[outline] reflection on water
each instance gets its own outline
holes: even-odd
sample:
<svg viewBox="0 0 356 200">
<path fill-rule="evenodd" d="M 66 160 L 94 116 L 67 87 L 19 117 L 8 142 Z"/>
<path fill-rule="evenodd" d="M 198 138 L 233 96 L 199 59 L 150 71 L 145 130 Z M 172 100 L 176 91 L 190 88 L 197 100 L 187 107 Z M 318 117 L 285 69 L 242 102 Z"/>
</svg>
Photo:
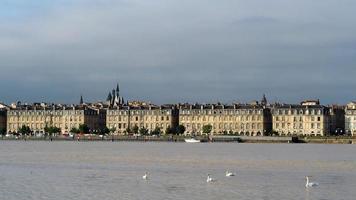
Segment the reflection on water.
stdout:
<svg viewBox="0 0 356 200">
<path fill-rule="evenodd" d="M 205 144 L 165 143 L 95 142 L 46 142 L 0 141 L 0 193 L 1 199 L 15 200 L 28 199 L 133 199 L 259 199 L 267 200 L 282 199 L 304 199 L 308 200 L 319 199 L 354 199 L 356 184 L 356 147 L 352 145 L 275 144 L 225 144 L 219 143 Z M 320 183 L 319 187 L 305 189 L 305 175 L 312 175 L 314 180 Z M 213 183 L 206 183 L 206 178 L 208 173 L 218 180 Z M 237 173 L 235 177 L 225 177 L 226 169 Z M 151 172 L 149 181 L 142 180 L 142 176 L 147 171 Z"/>
</svg>

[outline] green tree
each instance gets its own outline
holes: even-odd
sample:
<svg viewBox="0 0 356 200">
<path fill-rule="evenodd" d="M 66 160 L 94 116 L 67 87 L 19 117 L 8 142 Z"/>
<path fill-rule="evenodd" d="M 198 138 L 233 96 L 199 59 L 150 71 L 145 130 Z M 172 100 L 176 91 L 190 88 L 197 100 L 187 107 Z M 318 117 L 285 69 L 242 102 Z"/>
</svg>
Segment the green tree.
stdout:
<svg viewBox="0 0 356 200">
<path fill-rule="evenodd" d="M 0 128 L 0 135 L 5 136 L 6 134 L 6 128 Z"/>
<path fill-rule="evenodd" d="M 60 133 L 61 131 L 62 130 L 58 127 L 53 127 L 54 129 L 53 128 L 54 133 Z"/>
<path fill-rule="evenodd" d="M 204 125 L 202 128 L 203 133 L 210 134 L 212 130 L 212 125 L 208 124 L 209 125 Z"/>
<path fill-rule="evenodd" d="M 279 135 L 277 131 L 273 130 L 272 130 L 268 132 L 265 132 L 264 136 L 278 136 Z"/>
<path fill-rule="evenodd" d="M 151 130 L 151 135 L 161 135 L 162 131 L 161 133 L 161 128 L 157 127 L 152 131 Z"/>
<path fill-rule="evenodd" d="M 76 134 L 80 133 L 79 129 L 78 129 L 74 127 L 69 131 L 72 133 L 76 133 Z"/>
<path fill-rule="evenodd" d="M 79 127 L 79 132 L 81 133 L 85 133 L 83 134 L 88 133 L 89 133 L 89 127 L 85 124 L 80 124 Z"/>
<path fill-rule="evenodd" d="M 53 126 L 48 127 L 47 125 L 44 129 L 45 133 L 49 134 L 51 136 L 56 133 L 60 133 L 61 131 L 61 129 L 57 127 Z"/>
<path fill-rule="evenodd" d="M 178 127 L 177 125 L 176 132 L 178 135 L 184 134 L 185 130 L 186 132 L 186 127 L 185 129 L 184 125 L 179 125 Z"/>
<path fill-rule="evenodd" d="M 113 134 L 116 130 L 116 128 L 115 127 L 111 127 L 113 128 L 109 129 L 111 134 Z"/>
<path fill-rule="evenodd" d="M 144 135 L 148 135 L 148 131 L 149 133 L 148 129 L 144 128 L 146 127 L 141 127 L 139 130 L 139 134 Z"/>
<path fill-rule="evenodd" d="M 130 134 L 131 132 L 131 130 L 128 126 L 125 131 L 126 131 L 127 134 Z"/>
<path fill-rule="evenodd" d="M 175 134 L 175 130 L 169 126 L 168 126 L 165 131 L 165 133 L 166 135 L 171 134 Z"/>
<path fill-rule="evenodd" d="M 101 128 L 99 132 L 100 135 L 106 135 L 110 133 L 110 129 L 106 126 L 102 128 Z"/>
<path fill-rule="evenodd" d="M 138 134 L 139 130 L 139 128 L 136 124 L 132 129 L 132 131 L 134 134 Z"/>
<path fill-rule="evenodd" d="M 23 135 L 27 135 L 31 133 L 32 133 L 32 131 L 29 126 L 23 125 L 22 126 L 22 127 L 17 131 Z"/>
</svg>

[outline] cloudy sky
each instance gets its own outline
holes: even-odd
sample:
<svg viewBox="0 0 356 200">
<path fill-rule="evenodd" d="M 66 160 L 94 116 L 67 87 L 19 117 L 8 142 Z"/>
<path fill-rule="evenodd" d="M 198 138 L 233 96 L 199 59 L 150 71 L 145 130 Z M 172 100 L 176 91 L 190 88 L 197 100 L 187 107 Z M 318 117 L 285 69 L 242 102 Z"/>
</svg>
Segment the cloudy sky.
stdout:
<svg viewBox="0 0 356 200">
<path fill-rule="evenodd" d="M 24 0 L 1 0 L 0 5 L 0 101 L 8 103 L 18 100 L 26 102 L 36 102 L 40 101 L 64 103 L 77 103 L 81 93 L 86 101 L 104 100 L 109 92 L 119 81 L 123 96 L 131 100 L 138 99 L 159 103 L 194 102 L 244 102 L 260 98 L 264 92 L 270 101 L 278 101 L 296 103 L 305 98 L 320 98 L 322 103 L 343 103 L 356 99 L 356 0 L 220 0 L 216 1 L 202 0 L 41 0 L 34 1 Z"/>
</svg>

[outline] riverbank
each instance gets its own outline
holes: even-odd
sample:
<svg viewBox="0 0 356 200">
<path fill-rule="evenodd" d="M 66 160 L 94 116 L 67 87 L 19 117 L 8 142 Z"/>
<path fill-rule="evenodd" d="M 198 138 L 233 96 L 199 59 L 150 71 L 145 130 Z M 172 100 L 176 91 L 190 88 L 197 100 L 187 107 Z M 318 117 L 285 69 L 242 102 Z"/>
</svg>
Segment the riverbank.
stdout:
<svg viewBox="0 0 356 200">
<path fill-rule="evenodd" d="M 195 138 L 203 142 L 224 142 L 247 143 L 305 143 L 328 144 L 356 144 L 356 137 L 335 136 L 331 137 L 286 137 L 264 136 L 213 136 L 209 138 L 205 136 L 198 136 Z M 27 136 L 11 137 L 1 137 L 1 140 L 19 140 L 28 141 L 26 140 L 35 141 L 95 141 L 99 141 L 118 142 L 122 141 L 137 142 L 183 142 L 186 137 L 180 136 L 116 136 L 80 135 L 76 135 L 71 137 L 66 136 L 44 137 Z"/>
</svg>

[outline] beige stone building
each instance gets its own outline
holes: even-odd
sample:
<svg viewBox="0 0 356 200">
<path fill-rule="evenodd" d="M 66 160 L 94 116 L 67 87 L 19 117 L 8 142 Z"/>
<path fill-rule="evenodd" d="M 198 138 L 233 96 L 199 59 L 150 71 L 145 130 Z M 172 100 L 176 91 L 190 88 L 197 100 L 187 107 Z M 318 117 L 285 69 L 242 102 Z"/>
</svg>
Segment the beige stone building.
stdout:
<svg viewBox="0 0 356 200">
<path fill-rule="evenodd" d="M 150 132 L 156 129 L 156 127 L 161 129 L 162 133 L 169 127 L 173 128 L 179 125 L 178 124 L 179 112 L 175 106 L 171 105 L 156 106 L 154 105 L 149 105 L 145 106 L 119 106 L 115 108 L 111 108 L 107 110 L 106 122 L 108 129 L 115 129 L 114 134 L 132 134 L 127 132 L 136 126 L 139 128 L 146 128 Z"/>
<path fill-rule="evenodd" d="M 263 135 L 271 131 L 271 123 L 270 110 L 264 106 L 256 104 L 253 105 L 247 104 L 224 105 L 218 104 L 193 104 L 195 105 L 188 104 L 180 105 L 179 110 L 179 123 L 184 126 L 185 126 L 186 130 L 185 134 L 196 135 L 203 134 L 203 125 L 212 125 L 212 134 L 235 134 L 255 136 L 259 135 Z"/>
<path fill-rule="evenodd" d="M 16 132 L 24 125 L 29 126 L 31 130 L 35 133 L 44 133 L 45 126 L 49 127 L 52 126 L 60 128 L 62 133 L 69 133 L 72 128 L 78 128 L 80 124 L 86 124 L 91 131 L 95 131 L 99 129 L 98 114 L 99 112 L 84 105 L 77 106 L 53 105 L 48 105 L 41 103 L 43 104 L 23 105 L 18 105 L 12 108 L 8 111 L 7 118 L 7 131 L 12 133 Z"/>
<path fill-rule="evenodd" d="M 328 135 L 330 131 L 330 109 L 327 107 L 319 105 L 318 101 L 313 102 L 309 101 L 306 104 L 304 101 L 301 105 L 283 104 L 277 104 L 272 107 L 273 130 L 277 132 L 280 135 Z"/>
<path fill-rule="evenodd" d="M 350 135 L 356 136 L 356 102 L 354 101 L 349 103 L 348 103 L 345 109 L 345 130 L 347 134 L 352 134 Z"/>
</svg>

